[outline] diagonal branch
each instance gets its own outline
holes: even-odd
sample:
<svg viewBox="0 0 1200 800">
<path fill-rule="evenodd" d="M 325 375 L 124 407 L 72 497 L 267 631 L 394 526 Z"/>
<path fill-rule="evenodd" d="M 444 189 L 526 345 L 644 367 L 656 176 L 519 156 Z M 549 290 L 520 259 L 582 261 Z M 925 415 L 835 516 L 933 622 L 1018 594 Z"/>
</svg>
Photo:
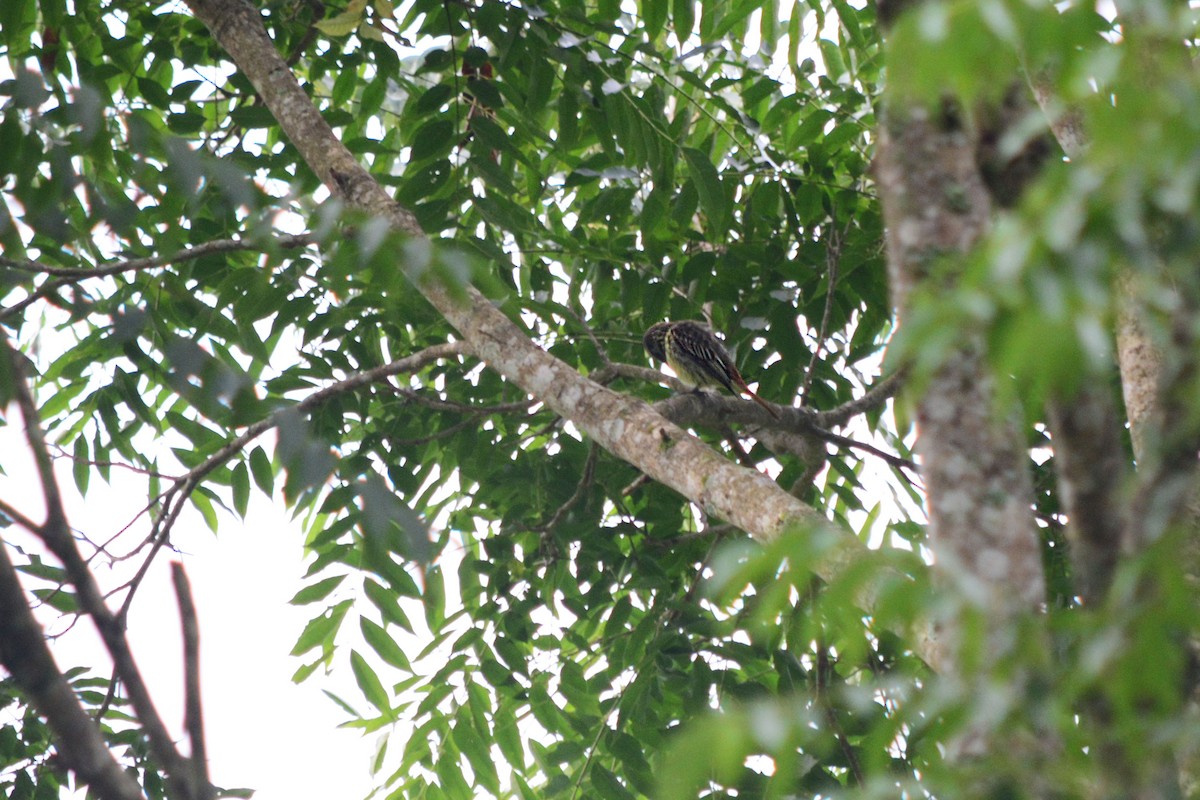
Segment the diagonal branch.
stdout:
<svg viewBox="0 0 1200 800">
<path fill-rule="evenodd" d="M 908 373 L 907 368 L 902 367 L 887 377 L 880 380 L 860 397 L 829 410 L 816 412 L 816 423 L 827 428 L 844 426 L 852 417 L 883 407 L 903 386 Z"/>
<path fill-rule="evenodd" d="M 124 628 L 106 604 L 94 577 L 80 553 L 71 534 L 62 497 L 54 472 L 51 457 L 42 432 L 36 408 L 21 361 L 5 336 L 1 356 L 8 360 L 15 398 L 25 424 L 27 441 L 33 454 L 47 511 L 46 522 L 34 531 L 62 564 L 76 590 L 80 606 L 92 619 L 129 695 L 130 701 L 144 730 L 153 759 L 165 773 L 172 795 L 182 798 L 190 797 L 183 779 L 187 771 L 187 762 L 175 747 L 172 738 L 157 711 L 124 635 Z"/>
<path fill-rule="evenodd" d="M 68 768 L 102 800 L 142 800 L 143 794 L 139 786 L 114 758 L 97 725 L 81 706 L 78 697 L 53 659 L 42 630 L 34 618 L 5 544 L 0 541 L 0 662 L 39 713 L 44 716 L 55 736 L 55 744 Z"/>
<path fill-rule="evenodd" d="M 148 539 L 151 549 L 138 570 L 128 583 L 129 591 L 124 600 L 118 617 L 123 619 L 131 605 L 135 594 L 150 566 L 163 546 L 168 542 L 170 532 L 189 497 L 205 477 L 242 451 L 252 441 L 266 432 L 278 426 L 291 415 L 306 413 L 331 398 L 371 384 L 382 382 L 395 375 L 417 371 L 433 361 L 468 354 L 470 350 L 466 342 L 451 342 L 429 347 L 408 356 L 356 374 L 314 392 L 295 405 L 283 409 L 247 427 L 245 431 L 179 478 L 160 495 L 161 508 L 154 518 Z"/>
<path fill-rule="evenodd" d="M 104 266 L 88 268 L 58 267 L 33 260 L 18 260 L 0 256 L 0 266 L 20 271 L 50 275 L 74 281 L 123 273 L 148 270 L 176 263 L 180 263 L 212 255 L 264 249 L 263 244 L 245 239 L 223 239 L 205 242 L 168 255 L 120 260 Z M 271 243 L 284 249 L 303 247 L 315 242 L 314 237 L 308 234 L 280 236 Z"/>
<path fill-rule="evenodd" d="M 61 288 L 89 278 L 109 276 L 122 273 L 148 270 L 174 263 L 180 263 L 211 255 L 259 249 L 264 249 L 261 244 L 243 239 L 212 240 L 168 255 L 124 260 L 98 267 L 86 268 L 57 267 L 33 260 L 18 260 L 0 256 L 0 266 L 19 271 L 49 275 L 55 278 L 44 283 L 19 302 L 0 310 L 0 322 L 14 316 L 33 303 L 51 294 Z M 274 245 L 284 249 L 303 247 L 313 243 L 314 239 L 310 234 L 281 236 L 273 241 Z"/>
<path fill-rule="evenodd" d="M 416 287 L 464 337 L 478 358 L 576 425 L 601 446 L 759 539 L 771 539 L 796 523 L 820 524 L 822 517 L 776 485 L 768 477 L 732 463 L 637 400 L 600 386 L 536 346 L 514 323 L 472 286 L 459 291 L 431 281 L 421 281 Z M 414 214 L 397 204 L 381 185 L 357 163 L 301 88 L 264 29 L 259 12 L 243 0 L 187 0 L 190 7 L 206 25 L 252 84 L 313 172 L 353 208 L 386 220 L 396 232 L 424 238 Z"/>
</svg>

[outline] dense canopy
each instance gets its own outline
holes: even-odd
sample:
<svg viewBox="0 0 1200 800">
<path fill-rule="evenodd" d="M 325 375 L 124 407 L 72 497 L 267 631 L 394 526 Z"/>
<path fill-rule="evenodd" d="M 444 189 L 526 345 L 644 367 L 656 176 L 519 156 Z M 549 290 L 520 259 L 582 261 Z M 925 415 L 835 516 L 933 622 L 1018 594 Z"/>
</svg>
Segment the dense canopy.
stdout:
<svg viewBox="0 0 1200 800">
<path fill-rule="evenodd" d="M 0 785 L 11 798 L 53 797 L 82 782 L 99 798 L 221 796 L 222 775 L 206 767 L 198 703 L 180 732 L 160 720 L 122 632 L 129 603 L 165 601 L 96 581 L 96 563 L 165 559 L 180 515 L 199 514 L 216 535 L 257 496 L 290 507 L 311 566 L 293 602 L 312 611 L 295 649 L 298 681 L 326 669 L 353 673 L 360 695 L 336 698 L 352 727 L 389 733 L 372 767 L 380 798 L 1180 797 L 1196 792 L 1197 452 L 1200 448 L 1197 184 L 1200 179 L 1200 84 L 1192 64 L 1196 19 L 1185 3 L 1119 2 L 1114 9 L 1037 0 L 828 2 L 387 0 L 190 0 L 159 5 L 113 0 L 6 0 L 0 7 L 0 404 L 37 459 L 47 516 L 29 498 L 0 496 L 0 704 Z M 721 334 L 738 371 L 770 407 L 722 391 L 690 392 L 645 353 L 642 334 L 661 320 L 696 320 Z M 114 468 L 135 467 L 146 487 L 106 542 L 91 519 L 66 519 L 53 462 L 67 463 L 79 492 L 96 497 Z M 54 665 L 33 608 L 96 624 L 114 664 Z"/>
</svg>

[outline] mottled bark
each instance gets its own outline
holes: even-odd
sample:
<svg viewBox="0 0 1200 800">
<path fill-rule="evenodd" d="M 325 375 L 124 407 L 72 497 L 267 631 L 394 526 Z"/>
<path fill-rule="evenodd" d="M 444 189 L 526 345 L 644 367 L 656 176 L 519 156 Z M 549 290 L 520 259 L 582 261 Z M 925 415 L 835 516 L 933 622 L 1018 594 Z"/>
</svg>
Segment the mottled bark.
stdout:
<svg viewBox="0 0 1200 800">
<path fill-rule="evenodd" d="M 940 571 L 984 607 L 999 613 L 1037 608 L 1044 601 L 1044 581 L 1039 544 L 1032 509 L 1032 491 L 1021 432 L 995 405 L 993 381 L 975 334 L 963 331 L 962 343 L 930 378 L 917 405 L 918 447 L 927 488 L 931 543 Z M 958 262 L 978 242 L 988 225 L 993 205 L 976 163 L 976 142 L 956 114 L 919 107 L 890 108 L 878 142 L 877 177 L 887 228 L 888 262 L 895 305 L 903 312 L 914 290 L 936 281 L 951 281 Z M 931 275 L 933 265 L 940 266 L 940 275 Z"/>
<path fill-rule="evenodd" d="M 1122 378 L 1122 387 L 1135 459 L 1142 465 L 1151 456 L 1148 447 L 1149 432 L 1158 416 L 1158 394 L 1163 372 L 1163 355 L 1159 346 L 1153 339 L 1144 321 L 1135 274 L 1127 270 L 1117 282 L 1119 309 L 1116 337 L 1118 362 Z"/>
</svg>

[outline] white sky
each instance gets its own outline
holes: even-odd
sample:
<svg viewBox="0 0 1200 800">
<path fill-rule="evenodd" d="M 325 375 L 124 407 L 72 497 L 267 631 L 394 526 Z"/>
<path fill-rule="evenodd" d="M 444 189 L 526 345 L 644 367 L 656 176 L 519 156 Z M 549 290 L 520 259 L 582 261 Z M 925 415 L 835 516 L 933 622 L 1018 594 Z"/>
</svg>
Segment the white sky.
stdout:
<svg viewBox="0 0 1200 800">
<path fill-rule="evenodd" d="M 320 690 L 324 687 L 362 708 L 364 704 L 348 667 L 326 678 L 321 672 L 297 686 L 290 679 L 303 660 L 288 655 L 306 621 L 324 606 L 292 607 L 287 602 L 301 586 L 304 569 L 300 525 L 282 512 L 282 501 L 272 504 L 255 492 L 246 522 L 221 511 L 219 535 L 214 535 L 190 507 L 182 515 L 172 538 L 183 554 L 160 553 L 134 601 L 128 622 L 131 646 L 161 714 L 172 733 L 183 740 L 182 653 L 178 614 L 170 579 L 169 562 L 180 559 L 186 567 L 196 602 L 201 632 L 202 688 L 211 777 L 222 788 L 256 788 L 256 800 L 364 797 L 370 790 L 369 764 L 375 749 L 375 736 L 364 737 L 356 730 L 336 728 L 347 716 Z M 112 489 L 94 482 L 85 501 L 78 498 L 65 458 L 57 463 L 72 526 L 99 542 L 123 527 L 144 503 L 145 485 L 114 470 Z M 15 406 L 8 426 L 0 429 L 1 454 L 0 496 L 36 521 L 42 520 L 41 493 Z M 99 664 L 99 674 L 109 675 L 110 664 L 88 619 L 83 619 L 51 646 L 60 668 Z M 103 592 L 122 584 L 126 575 L 100 568 L 99 578 Z M 38 615 L 50 633 L 63 629 L 58 613 L 46 608 Z M 32 540 L 14 527 L 2 531 L 5 541 L 23 546 Z M 42 584 L 22 575 L 26 590 Z"/>
</svg>

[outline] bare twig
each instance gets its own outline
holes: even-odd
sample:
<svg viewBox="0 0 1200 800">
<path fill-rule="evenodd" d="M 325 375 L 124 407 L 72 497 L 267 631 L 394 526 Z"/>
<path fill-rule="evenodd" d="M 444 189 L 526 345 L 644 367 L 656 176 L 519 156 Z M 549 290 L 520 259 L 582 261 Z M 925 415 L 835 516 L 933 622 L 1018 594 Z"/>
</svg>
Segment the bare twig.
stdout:
<svg viewBox="0 0 1200 800">
<path fill-rule="evenodd" d="M 47 281 L 21 300 L 8 307 L 0 309 L 0 321 L 19 314 L 22 310 L 47 296 L 51 295 L 60 288 L 72 284 L 69 280 L 60 278 Z"/>
<path fill-rule="evenodd" d="M 595 467 L 600 449 L 597 445 L 593 444 L 590 449 L 580 480 L 572 496 L 558 508 L 549 520 L 543 524 L 533 528 L 534 531 L 545 533 L 549 532 L 559 525 L 573 507 L 582 499 L 593 480 Z"/>
<path fill-rule="evenodd" d="M 848 739 L 837 717 L 835 709 L 828 696 L 828 678 L 833 668 L 829 658 L 829 651 L 823 641 L 817 641 L 816 694 L 816 700 L 821 708 L 826 721 L 840 746 L 856 785 L 860 787 L 865 783 L 863 772 L 856 753 Z"/>
<path fill-rule="evenodd" d="M 125 638 L 123 626 L 107 606 L 94 577 L 78 550 L 69 529 L 62 497 L 53 469 L 52 461 L 41 428 L 36 406 L 21 361 L 5 336 L 2 357 L 8 358 L 14 396 L 25 423 L 27 441 L 33 454 L 47 511 L 47 520 L 36 532 L 43 542 L 63 565 L 75 589 L 80 608 L 91 617 L 129 694 L 129 698 L 146 735 L 150 751 L 155 761 L 164 772 L 171 792 L 180 798 L 189 798 L 184 778 L 186 763 L 178 751 L 155 707 Z"/>
<path fill-rule="evenodd" d="M 800 435 L 812 436 L 839 446 L 862 450 L 882 458 L 890 464 L 915 471 L 918 467 L 910 460 L 884 451 L 874 446 L 833 432 L 819 424 L 820 414 L 804 408 L 784 408 L 780 421 L 772 420 L 763 409 L 752 403 L 737 398 L 714 394 L 690 392 L 656 403 L 654 407 L 667 418 L 679 425 L 704 425 L 716 427 L 730 421 L 759 425 L 766 430 L 779 429 L 788 430 Z"/>
<path fill-rule="evenodd" d="M 216 797 L 216 793 L 209 777 L 201 700 L 199 644 L 199 628 L 196 611 L 187 576 L 182 563 L 177 561 L 171 564 L 172 580 L 180 612 L 184 649 L 185 691 L 185 726 L 188 732 L 191 748 L 190 762 L 191 766 L 192 796 L 198 800 L 209 800 Z"/>
<path fill-rule="evenodd" d="M 95 545 L 98 551 L 88 558 L 89 562 L 100 553 L 104 553 L 109 558 L 111 563 L 123 561 L 133 557 L 151 542 L 149 536 L 138 545 L 123 555 L 115 556 L 108 552 L 108 547 L 133 526 L 138 520 L 156 507 L 162 500 L 165 492 L 161 492 L 141 509 L 120 529 L 102 543 Z"/>
<path fill-rule="evenodd" d="M 14 522 L 32 533 L 39 534 L 41 526 L 34 522 L 4 500 L 0 500 L 0 514 L 6 516 Z"/>
<path fill-rule="evenodd" d="M 829 410 L 816 412 L 814 418 L 817 424 L 825 428 L 843 426 L 853 417 L 883 407 L 889 399 L 893 397 L 903 385 L 908 373 L 907 368 L 901 368 L 889 376 L 880 380 L 862 396 Z"/>
<path fill-rule="evenodd" d="M 591 342 L 601 360 L 603 366 L 609 366 L 611 362 L 606 351 L 591 328 L 577 311 L 573 308 L 567 306 L 567 309 L 574 319 L 580 325 Z"/>
<path fill-rule="evenodd" d="M 386 440 L 393 446 L 406 447 L 410 448 L 422 446 L 431 442 L 450 437 L 467 428 L 478 425 L 479 416 L 473 415 L 448 427 L 427 436 L 412 438 L 398 438 L 390 437 Z"/>
<path fill-rule="evenodd" d="M 409 400 L 435 410 L 465 413 L 480 416 L 509 413 L 527 409 L 537 401 L 528 399 L 490 406 L 482 406 L 459 402 L 437 397 L 428 396 L 405 387 L 395 387 L 396 393 Z"/>
<path fill-rule="evenodd" d="M 54 661 L 41 628 L 34 618 L 5 545 L 0 542 L 0 662 L 47 722 L 54 733 L 56 746 L 68 768 L 102 800 L 142 800 L 143 795 L 139 786 L 114 758 L 97 725 L 86 713 L 73 689 Z"/>
<path fill-rule="evenodd" d="M 127 585 L 129 589 L 121 610 L 122 617 L 126 613 L 141 582 L 158 552 L 169 540 L 170 532 L 186 501 L 204 478 L 240 452 L 254 439 L 276 426 L 289 415 L 307 412 L 329 399 L 373 383 L 378 383 L 398 374 L 416 371 L 437 360 L 469 353 L 471 349 L 463 342 L 450 342 L 429 347 L 408 356 L 351 376 L 314 392 L 295 405 L 279 411 L 251 425 L 240 435 L 229 442 L 179 479 L 161 495 L 162 506 L 154 518 L 150 538 L 151 550 L 136 574 Z"/>
<path fill-rule="evenodd" d="M 831 213 L 830 240 L 826 249 L 827 289 L 822 318 L 816 337 L 816 346 L 809 361 L 799 393 L 800 405 L 805 405 L 814 379 L 816 365 L 822 354 L 828 333 L 842 252 L 843 232 L 839 232 L 836 225 L 836 207 Z M 845 231 L 848 232 L 851 222 L 848 220 Z"/>
<path fill-rule="evenodd" d="M 895 467 L 902 468 L 917 472 L 919 468 L 916 463 L 909 459 L 887 452 L 867 443 L 863 442 L 814 426 L 813 432 L 822 439 L 838 446 L 862 450 L 878 457 Z"/>
<path fill-rule="evenodd" d="M 215 254 L 264 249 L 262 244 L 240 239 L 224 239 L 211 241 L 185 249 L 171 255 L 123 260 L 102 267 L 84 268 L 59 267 L 32 260 L 18 260 L 0 256 L 0 266 L 23 272 L 49 275 L 55 278 L 44 283 L 20 301 L 0 311 L 0 322 L 17 314 L 30 305 L 64 287 L 89 278 L 109 276 L 126 272 L 137 272 L 191 260 Z M 313 239 L 309 234 L 278 237 L 274 242 L 279 248 L 288 249 L 306 246 L 312 243 Z"/>
<path fill-rule="evenodd" d="M 157 268 L 170 264 L 184 262 L 211 255 L 265 249 L 264 243 L 240 239 L 224 239 L 210 241 L 184 249 L 170 255 L 121 260 L 105 266 L 88 268 L 57 267 L 34 260 L 23 261 L 0 256 L 0 266 L 20 271 L 49 275 L 64 278 L 69 282 L 98 277 Z M 271 242 L 282 249 L 292 249 L 311 245 L 315 239 L 309 234 L 281 236 Z"/>
<path fill-rule="evenodd" d="M 643 474 L 637 477 L 620 492 L 620 497 L 626 497 L 641 487 L 654 480 L 647 475 Z"/>
<path fill-rule="evenodd" d="M 146 476 L 169 480 L 176 480 L 176 477 L 138 466 L 126 462 L 111 460 L 91 460 L 78 458 L 61 446 L 52 443 L 48 445 L 54 452 L 56 458 L 66 458 L 76 463 L 80 463 L 95 467 L 115 467 Z"/>
<path fill-rule="evenodd" d="M 725 440 L 739 462 L 744 466 L 750 468 L 757 469 L 757 465 L 743 446 L 740 440 L 735 434 L 733 430 L 730 426 L 722 424 L 718 428 L 721 435 Z"/>
<path fill-rule="evenodd" d="M 711 524 L 698 531 L 682 534 L 665 539 L 647 539 L 644 546 L 652 549 L 661 550 L 671 549 L 687 542 L 699 539 L 722 538 L 739 531 L 736 527 L 728 524 Z"/>
</svg>

